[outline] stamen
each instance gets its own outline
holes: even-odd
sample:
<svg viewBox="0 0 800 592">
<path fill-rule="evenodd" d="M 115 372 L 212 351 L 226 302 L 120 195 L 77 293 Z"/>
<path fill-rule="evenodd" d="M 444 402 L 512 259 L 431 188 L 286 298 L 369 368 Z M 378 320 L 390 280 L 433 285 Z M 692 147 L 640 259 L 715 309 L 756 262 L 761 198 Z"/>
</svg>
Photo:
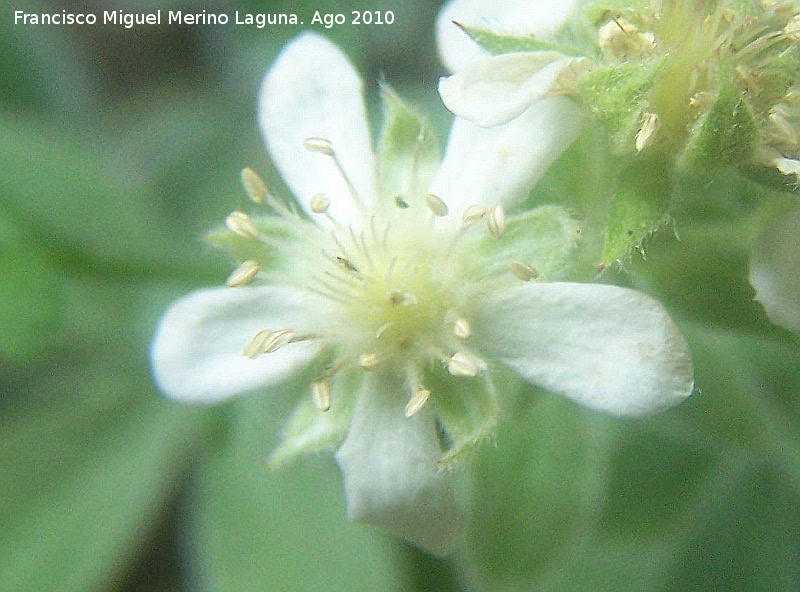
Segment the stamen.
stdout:
<svg viewBox="0 0 800 592">
<path fill-rule="evenodd" d="M 252 169 L 248 167 L 241 170 L 241 181 L 245 191 L 253 202 L 260 204 L 263 203 L 265 198 L 270 194 L 266 184 L 260 176 Z"/>
<path fill-rule="evenodd" d="M 251 219 L 246 213 L 239 211 L 235 211 L 225 218 L 225 224 L 228 229 L 238 235 L 249 240 L 257 240 L 261 234 L 257 227 L 254 225 Z"/>
<path fill-rule="evenodd" d="M 375 337 L 376 340 L 380 340 L 381 338 L 387 330 L 391 327 L 392 323 L 385 323 L 382 325 L 376 330 Z"/>
<path fill-rule="evenodd" d="M 249 283 L 260 270 L 260 266 L 258 262 L 253 260 L 246 260 L 227 278 L 226 283 L 228 287 L 237 287 Z"/>
<path fill-rule="evenodd" d="M 516 260 L 512 260 L 509 265 L 512 273 L 520 280 L 527 282 L 538 277 L 538 271 L 530 265 Z"/>
<path fill-rule="evenodd" d="M 359 365 L 362 369 L 367 370 L 372 370 L 379 364 L 380 360 L 378 354 L 371 352 L 366 352 L 359 355 Z"/>
<path fill-rule="evenodd" d="M 320 214 L 327 213 L 330 203 L 330 199 L 325 195 L 321 193 L 318 193 L 311 197 L 310 204 L 310 208 L 313 213 Z"/>
<path fill-rule="evenodd" d="M 459 339 L 464 340 L 468 339 L 471 335 L 471 328 L 469 322 L 465 319 L 460 317 L 455 320 L 453 328 L 453 335 Z"/>
<path fill-rule="evenodd" d="M 473 358 L 464 352 L 457 352 L 449 359 L 447 367 L 450 374 L 457 377 L 473 377 L 477 375 L 479 371 L 479 366 Z"/>
<path fill-rule="evenodd" d="M 504 234 L 507 226 L 505 214 L 504 210 L 500 204 L 495 204 L 488 209 L 487 216 L 487 223 L 490 231 L 498 240 Z"/>
<path fill-rule="evenodd" d="M 434 216 L 438 217 L 442 217 L 446 216 L 449 212 L 449 208 L 443 200 L 437 196 L 429 193 L 425 197 L 427 208 L 432 212 Z"/>
<path fill-rule="evenodd" d="M 635 148 L 638 154 L 653 143 L 656 133 L 660 126 L 660 120 L 657 114 L 653 113 L 646 113 L 644 116 L 644 120 L 640 128 L 635 137 Z"/>
<path fill-rule="evenodd" d="M 331 142 L 323 138 L 315 137 L 306 138 L 303 143 L 304 148 L 309 151 L 324 154 L 330 156 L 334 156 L 334 151 Z"/>
<path fill-rule="evenodd" d="M 476 204 L 467 207 L 462 214 L 462 224 L 464 227 L 468 227 L 485 217 L 486 211 L 482 206 Z"/>
<path fill-rule="evenodd" d="M 314 405 L 322 412 L 327 412 L 331 406 L 331 397 L 330 386 L 327 380 L 313 382 L 311 386 L 311 394 Z"/>
<path fill-rule="evenodd" d="M 431 391 L 427 389 L 423 388 L 416 391 L 413 396 L 409 400 L 405 408 L 405 417 L 410 418 L 419 412 L 423 407 L 430 397 Z"/>
<path fill-rule="evenodd" d="M 253 359 L 263 352 L 264 345 L 270 338 L 272 334 L 272 330 L 266 329 L 258 332 L 255 335 L 246 346 L 243 351 L 244 356 Z"/>
<path fill-rule="evenodd" d="M 354 202 L 362 214 L 366 214 L 367 210 L 365 205 L 344 169 L 330 141 L 326 139 L 317 137 L 306 138 L 303 144 L 308 151 L 320 153 L 329 156 L 333 161 L 340 175 L 344 181 Z"/>
<path fill-rule="evenodd" d="M 268 337 L 263 345 L 262 352 L 266 354 L 273 353 L 285 345 L 294 341 L 297 335 L 292 329 L 281 329 L 274 332 Z"/>
</svg>

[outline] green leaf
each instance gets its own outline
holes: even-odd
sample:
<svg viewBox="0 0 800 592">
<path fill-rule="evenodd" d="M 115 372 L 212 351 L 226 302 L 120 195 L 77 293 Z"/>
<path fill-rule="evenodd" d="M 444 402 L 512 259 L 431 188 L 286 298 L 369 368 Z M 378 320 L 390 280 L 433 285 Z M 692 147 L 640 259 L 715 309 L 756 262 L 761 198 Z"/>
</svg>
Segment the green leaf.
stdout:
<svg viewBox="0 0 800 592">
<path fill-rule="evenodd" d="M 614 153 L 619 154 L 633 154 L 635 150 L 635 139 L 642 122 L 642 116 L 646 103 L 646 95 L 656 81 L 664 62 L 663 58 L 653 58 L 648 60 L 607 65 L 600 65 L 583 74 L 578 83 L 579 100 L 585 105 L 611 137 Z"/>
<path fill-rule="evenodd" d="M 63 278 L 34 243 L 27 238 L 23 229 L 13 224 L 9 217 L 0 214 L 0 251 L 4 254 L 0 258 L 0 275 L 3 279 L 3 294 L 0 300 L 0 359 L 9 359 L 18 363 L 43 354 L 58 333 L 63 317 Z"/>
<path fill-rule="evenodd" d="M 443 467 L 450 466 L 469 458 L 476 448 L 495 433 L 499 416 L 498 395 L 496 388 L 491 379 L 483 375 L 479 378 L 458 378 L 444 375 L 443 371 L 429 372 L 426 376 L 426 384 L 432 393 L 430 403 L 443 427 L 445 438 L 449 446 L 446 453 L 440 462 Z M 497 381 L 502 383 L 504 391 L 513 391 L 512 385 L 516 382 L 514 376 L 506 376 L 510 380 Z"/>
<path fill-rule="evenodd" d="M 564 208 L 554 205 L 540 206 L 508 218 L 506 230 L 501 237 L 497 238 L 490 233 L 483 233 L 474 245 L 475 253 L 469 260 L 475 265 L 469 272 L 472 277 L 485 278 L 506 277 L 514 281 L 518 281 L 510 275 L 510 262 L 515 261 L 531 266 L 536 273 L 535 277 L 540 280 L 551 281 L 558 279 L 568 270 L 568 263 L 581 235 L 580 225 L 568 213 Z"/>
<path fill-rule="evenodd" d="M 257 261 L 265 269 L 274 269 L 287 263 L 286 251 L 282 252 L 275 245 L 256 240 L 249 239 L 236 234 L 222 225 L 206 233 L 204 238 L 207 242 L 232 256 L 235 261 L 240 262 L 247 260 Z M 271 241 L 290 243 L 291 240 L 298 240 L 294 237 L 296 230 L 287 221 L 277 216 L 268 216 L 264 217 L 251 218 L 252 222 L 261 233 Z"/>
<path fill-rule="evenodd" d="M 234 402 L 231 430 L 220 448 L 210 456 L 198 476 L 191 522 L 197 572 L 202 590 L 225 592 L 264 590 L 279 592 L 317 590 L 348 591 L 400 590 L 397 569 L 393 562 L 388 541 L 375 531 L 346 521 L 342 482 L 332 458 L 325 456 L 305 459 L 277 471 L 270 471 L 263 465 L 267 452 L 273 445 L 274 426 L 279 420 L 267 397 L 254 396 Z"/>
<path fill-rule="evenodd" d="M 723 79 L 719 93 L 711 107 L 698 119 L 690 133 L 686 148 L 681 156 L 681 165 L 685 167 L 710 165 L 719 166 L 734 165 L 749 165 L 754 159 L 755 152 L 761 137 L 757 121 L 748 103 L 746 94 L 741 91 L 740 84 Z M 729 74 L 728 78 L 734 77 Z"/>
<path fill-rule="evenodd" d="M 521 407 L 513 410 L 499 428 L 495 447 L 482 447 L 474 467 L 473 508 L 467 544 L 468 556 L 482 590 L 538 589 L 531 584 L 543 568 L 570 548 L 573 539 L 589 526 L 592 510 L 602 491 L 603 459 L 615 425 L 602 416 L 585 411 L 560 397 L 536 393 L 530 389 L 524 394 L 538 398 L 528 411 Z"/>
<path fill-rule="evenodd" d="M 279 468 L 303 455 L 325 452 L 332 453 L 344 439 L 350 426 L 356 395 L 360 389 L 361 372 L 344 372 L 334 378 L 331 385 L 331 408 L 324 412 L 316 407 L 309 394 L 302 398 L 284 429 L 281 443 L 270 455 L 268 463 L 271 468 Z"/>
<path fill-rule="evenodd" d="M 498 33 L 483 28 L 466 26 L 456 23 L 468 35 L 479 45 L 492 54 L 500 54 L 516 52 L 549 51 L 555 51 L 568 56 L 577 57 L 587 55 L 584 50 L 575 45 L 553 41 L 544 41 L 538 40 L 531 36 L 518 36 Z"/>
<path fill-rule="evenodd" d="M 637 158 L 633 164 L 622 170 L 618 176 L 609 205 L 608 219 L 600 265 L 606 267 L 619 260 L 626 260 L 634 249 L 643 252 L 645 240 L 662 225 L 669 221 L 668 214 L 672 196 L 673 182 L 669 166 L 660 160 L 645 158 Z"/>
<path fill-rule="evenodd" d="M 31 590 L 74 592 L 104 589 L 124 569 L 143 532 L 152 525 L 166 497 L 173 491 L 180 461 L 198 427 L 199 414 L 162 400 L 151 388 L 141 389 L 148 381 L 143 364 L 134 371 L 121 365 L 118 351 L 116 359 L 95 360 L 90 371 L 78 364 L 52 373 L 50 379 L 35 386 L 48 396 L 36 407 L 4 414 L 0 420 L 0 462 L 5 469 L 0 474 L 0 513 L 3 517 L 3 528 L 0 534 L 0 588 L 9 592 L 27 592 Z"/>
<path fill-rule="evenodd" d="M 378 148 L 378 157 L 379 185 L 380 195 L 386 200 L 400 200 L 396 203 L 402 207 L 411 206 L 424 200 L 431 181 L 438 168 L 441 156 L 434 133 L 428 122 L 402 102 L 400 98 L 388 87 L 384 84 L 382 91 L 384 122 Z"/>
</svg>

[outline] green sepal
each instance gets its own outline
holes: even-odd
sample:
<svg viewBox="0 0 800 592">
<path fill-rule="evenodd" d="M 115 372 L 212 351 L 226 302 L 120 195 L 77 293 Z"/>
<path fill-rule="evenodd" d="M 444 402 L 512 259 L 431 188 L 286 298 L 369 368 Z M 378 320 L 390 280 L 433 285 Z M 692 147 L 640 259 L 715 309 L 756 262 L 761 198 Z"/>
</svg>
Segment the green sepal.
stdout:
<svg viewBox="0 0 800 592">
<path fill-rule="evenodd" d="M 669 164 L 659 160 L 640 158 L 620 173 L 609 206 L 608 220 L 604 235 L 604 244 L 599 267 L 604 268 L 619 260 L 627 258 L 634 249 L 643 249 L 643 243 L 652 233 L 669 220 L 668 212 L 671 202 L 673 184 Z"/>
<path fill-rule="evenodd" d="M 587 55 L 587 51 L 578 47 L 577 44 L 563 43 L 556 41 L 542 41 L 530 36 L 517 36 L 497 33 L 483 28 L 466 26 L 456 23 L 474 41 L 484 49 L 495 55 L 516 52 L 551 51 L 555 51 L 571 57 L 578 57 Z"/>
<path fill-rule="evenodd" d="M 389 200 L 392 208 L 395 202 L 402 207 L 408 207 L 423 200 L 440 163 L 441 157 L 439 146 L 432 128 L 426 120 L 403 102 L 391 88 L 384 84 L 381 95 L 383 106 L 383 126 L 378 146 L 378 168 L 380 196 L 385 200 Z"/>
<path fill-rule="evenodd" d="M 324 412 L 317 408 L 311 399 L 310 392 L 299 403 L 284 429 L 281 443 L 270 455 L 268 462 L 269 468 L 278 468 L 291 462 L 304 455 L 322 452 L 332 452 L 342 443 L 350 426 L 356 398 L 355 394 L 359 392 L 360 372 L 354 371 L 340 374 L 331 380 L 331 408 Z"/>
<path fill-rule="evenodd" d="M 634 153 L 635 147 L 635 137 L 641 125 L 642 114 L 646 103 L 646 94 L 652 88 L 664 62 L 664 58 L 656 58 L 645 61 L 622 63 L 596 67 L 585 73 L 579 80 L 578 91 L 580 101 L 585 104 L 611 138 L 614 152 L 618 154 Z"/>
<path fill-rule="evenodd" d="M 236 261 L 255 260 L 265 269 L 279 267 L 286 259 L 286 253 L 281 253 L 276 247 L 257 240 L 249 239 L 236 234 L 222 225 L 210 231 L 205 235 L 204 240 L 219 249 L 231 255 Z M 277 216 L 267 216 L 258 218 L 252 218 L 252 221 L 262 234 L 278 241 L 291 242 L 296 230 L 285 220 Z"/>
<path fill-rule="evenodd" d="M 680 163 L 684 167 L 699 165 L 738 165 L 747 164 L 753 161 L 756 148 L 760 139 L 759 125 L 744 93 L 738 84 L 731 81 L 722 82 L 720 90 L 712 106 L 698 120 L 692 129 Z"/>
<path fill-rule="evenodd" d="M 469 271 L 471 277 L 480 278 L 495 278 L 504 276 L 517 282 L 510 272 L 510 263 L 515 260 L 528 265 L 536 270 L 536 277 L 541 280 L 550 281 L 557 279 L 567 271 L 568 263 L 581 235 L 580 225 L 564 208 L 554 205 L 545 205 L 508 218 L 506 230 L 499 239 L 487 231 L 475 244 L 475 255 L 467 258 L 474 263 L 474 268 Z"/>
<path fill-rule="evenodd" d="M 494 435 L 497 425 L 499 412 L 496 389 L 490 377 L 485 373 L 473 378 L 459 378 L 450 376 L 441 371 L 426 374 L 426 384 L 432 393 L 429 404 L 434 409 L 442 429 L 442 439 L 447 451 L 438 462 L 442 468 L 448 468 L 469 458 L 479 444 Z"/>
</svg>

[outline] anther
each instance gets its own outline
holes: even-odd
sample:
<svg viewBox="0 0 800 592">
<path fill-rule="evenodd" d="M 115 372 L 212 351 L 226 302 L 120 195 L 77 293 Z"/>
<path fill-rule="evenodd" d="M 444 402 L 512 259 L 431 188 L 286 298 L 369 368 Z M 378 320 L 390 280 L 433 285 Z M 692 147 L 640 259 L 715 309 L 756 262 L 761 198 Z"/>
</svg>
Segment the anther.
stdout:
<svg viewBox="0 0 800 592">
<path fill-rule="evenodd" d="M 264 346 L 270 338 L 272 334 L 271 330 L 266 329 L 258 332 L 255 335 L 246 346 L 243 351 L 243 356 L 250 358 L 254 358 L 263 352 Z"/>
<path fill-rule="evenodd" d="M 471 335 L 471 328 L 469 323 L 466 319 L 462 318 L 457 318 L 454 323 L 453 328 L 453 335 L 459 339 L 464 340 L 468 339 Z"/>
<path fill-rule="evenodd" d="M 481 206 L 476 204 L 467 207 L 462 214 L 462 223 L 464 227 L 468 227 L 480 220 L 486 215 L 486 210 Z"/>
<path fill-rule="evenodd" d="M 330 156 L 334 156 L 334 151 L 331 142 L 323 138 L 315 137 L 311 137 L 304 140 L 303 145 L 306 150 L 313 152 L 324 154 Z"/>
<path fill-rule="evenodd" d="M 412 306 L 418 304 L 418 299 L 412 294 L 397 291 L 393 291 L 388 294 L 387 299 L 391 305 L 395 307 L 402 306 Z"/>
<path fill-rule="evenodd" d="M 504 210 L 500 204 L 495 204 L 488 209 L 487 216 L 487 222 L 490 232 L 498 239 L 504 234 L 507 226 Z"/>
<path fill-rule="evenodd" d="M 429 399 L 431 391 L 423 388 L 416 391 L 406 404 L 405 411 L 405 417 L 409 418 L 418 413 Z"/>
<path fill-rule="evenodd" d="M 260 232 L 246 213 L 239 211 L 235 211 L 226 217 L 225 222 L 226 227 L 237 235 L 250 240 L 255 240 L 259 238 Z"/>
<path fill-rule="evenodd" d="M 336 263 L 344 270 L 351 273 L 358 273 L 357 267 L 347 259 L 343 257 L 339 256 L 334 256 L 333 258 Z"/>
<path fill-rule="evenodd" d="M 367 370 L 371 370 L 375 368 L 379 362 L 379 357 L 376 353 L 372 352 L 366 352 L 359 355 L 359 365 L 362 369 Z"/>
<path fill-rule="evenodd" d="M 800 42 L 800 15 L 795 15 L 787 24 L 783 31 L 787 38 L 795 42 Z"/>
<path fill-rule="evenodd" d="M 226 279 L 226 285 L 230 287 L 236 287 L 244 285 L 250 282 L 260 270 L 260 266 L 258 262 L 253 260 L 246 260 L 240 264 L 234 272 Z"/>
<path fill-rule="evenodd" d="M 311 394 L 314 405 L 321 411 L 325 412 L 329 410 L 331 406 L 331 399 L 330 386 L 327 380 L 313 382 L 311 386 Z"/>
<path fill-rule="evenodd" d="M 252 169 L 248 167 L 241 170 L 241 182 L 247 194 L 252 201 L 259 204 L 264 202 L 265 198 L 269 195 L 269 191 L 263 179 Z"/>
<path fill-rule="evenodd" d="M 437 196 L 431 193 L 427 194 L 425 199 L 428 209 L 437 217 L 445 217 L 449 212 L 449 208 L 443 200 Z"/>
<path fill-rule="evenodd" d="M 411 205 L 404 199 L 402 195 L 397 195 L 394 199 L 395 204 L 398 208 L 403 209 L 408 209 Z"/>
<path fill-rule="evenodd" d="M 638 154 L 653 143 L 656 133 L 660 126 L 660 120 L 657 114 L 653 113 L 646 113 L 642 124 L 635 137 L 635 148 Z"/>
<path fill-rule="evenodd" d="M 470 356 L 463 352 L 457 352 L 449 359 L 447 367 L 450 374 L 457 377 L 473 377 L 477 375 L 479 371 L 479 368 L 477 364 Z"/>
<path fill-rule="evenodd" d="M 509 265 L 512 273 L 520 280 L 527 282 L 538 277 L 538 271 L 530 265 L 516 260 L 512 260 Z"/>
<path fill-rule="evenodd" d="M 313 213 L 319 214 L 326 213 L 330 205 L 330 199 L 325 195 L 321 193 L 316 193 L 318 194 L 313 195 L 310 201 L 310 208 Z"/>
<path fill-rule="evenodd" d="M 296 335 L 295 331 L 288 329 L 281 329 L 276 331 L 275 331 L 268 337 L 263 345 L 262 352 L 266 354 L 273 353 L 285 345 L 291 342 L 295 339 Z"/>
</svg>

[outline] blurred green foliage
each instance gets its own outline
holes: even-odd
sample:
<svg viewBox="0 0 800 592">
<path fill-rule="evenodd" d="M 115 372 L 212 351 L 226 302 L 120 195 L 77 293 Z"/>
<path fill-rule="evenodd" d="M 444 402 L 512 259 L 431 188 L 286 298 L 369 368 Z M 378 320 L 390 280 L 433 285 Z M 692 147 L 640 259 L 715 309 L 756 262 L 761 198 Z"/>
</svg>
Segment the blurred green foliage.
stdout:
<svg viewBox="0 0 800 592">
<path fill-rule="evenodd" d="M 531 388 L 506 403 L 496 444 L 481 447 L 473 468 L 473 515 L 463 553 L 441 563 L 372 530 L 346 522 L 340 478 L 330 457 L 311 458 L 270 472 L 263 465 L 294 402 L 285 397 L 250 397 L 213 408 L 195 409 L 164 400 L 149 379 L 147 349 L 156 321 L 170 301 L 194 288 L 223 282 L 228 264 L 201 240 L 205 232 L 245 200 L 237 179 L 242 166 L 255 166 L 278 188 L 255 125 L 255 99 L 260 77 L 295 28 L 201 28 L 20 27 L 7 24 L 0 29 L 0 521 L 0 589 L 15 592 L 238 590 L 707 590 L 784 591 L 800 589 L 800 354 L 797 337 L 770 326 L 747 281 L 748 248 L 760 224 L 755 204 L 767 190 L 739 176 L 683 179 L 679 187 L 681 219 L 644 240 L 647 259 L 634 252 L 614 279 L 654 294 L 666 304 L 689 339 L 696 366 L 698 392 L 685 405 L 649 420 L 624 421 L 603 417 Z M 403 96 L 422 106 L 443 138 L 447 120 L 432 88 L 439 73 L 431 27 L 438 3 L 394 6 L 382 1 L 370 7 L 395 10 L 398 24 L 386 30 L 343 27 L 325 32 L 344 46 L 376 91 L 380 73 Z M 602 162 L 588 138 L 569 150 L 534 192 L 533 202 L 567 204 L 592 219 L 587 197 Z M 348 11 L 352 3 L 272 2 L 268 11 Z M 255 0 L 237 5 L 238 10 L 264 10 Z M 169 8 L 141 2 L 138 9 Z"/>
</svg>

